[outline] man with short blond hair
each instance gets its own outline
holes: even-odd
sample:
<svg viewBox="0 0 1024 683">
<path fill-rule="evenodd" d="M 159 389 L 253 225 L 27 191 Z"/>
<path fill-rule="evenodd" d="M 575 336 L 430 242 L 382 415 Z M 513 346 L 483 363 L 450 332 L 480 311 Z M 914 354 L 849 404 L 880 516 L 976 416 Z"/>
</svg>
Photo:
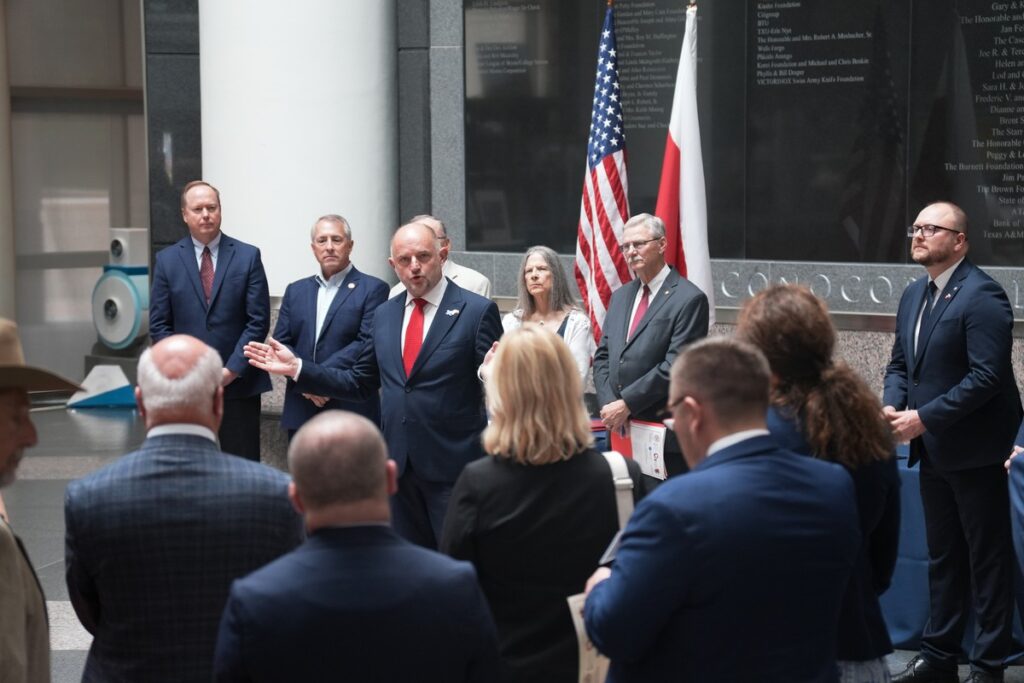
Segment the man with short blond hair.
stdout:
<svg viewBox="0 0 1024 683">
<path fill-rule="evenodd" d="M 261 394 L 271 389 L 269 377 L 246 363 L 242 350 L 247 341 L 264 339 L 269 331 L 270 310 L 268 285 L 259 249 L 221 233 L 222 209 L 219 190 L 205 181 L 197 180 L 186 184 L 181 196 L 182 218 L 190 233 L 177 243 L 157 253 L 152 276 L 149 312 L 150 335 L 154 343 L 174 334 L 190 334 L 217 350 L 223 363 L 224 413 L 218 436 L 222 450 L 256 461 L 260 460 L 260 430 Z"/>
</svg>

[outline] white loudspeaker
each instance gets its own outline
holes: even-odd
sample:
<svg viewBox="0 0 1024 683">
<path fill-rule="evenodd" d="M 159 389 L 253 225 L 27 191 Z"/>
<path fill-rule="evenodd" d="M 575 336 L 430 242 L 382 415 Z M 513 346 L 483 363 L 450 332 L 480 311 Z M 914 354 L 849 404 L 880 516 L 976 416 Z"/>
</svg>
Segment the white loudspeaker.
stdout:
<svg viewBox="0 0 1024 683">
<path fill-rule="evenodd" d="M 109 261 L 110 265 L 129 266 L 140 266 L 149 267 L 149 230 L 144 228 L 110 228 L 111 242 L 109 248 Z"/>
</svg>

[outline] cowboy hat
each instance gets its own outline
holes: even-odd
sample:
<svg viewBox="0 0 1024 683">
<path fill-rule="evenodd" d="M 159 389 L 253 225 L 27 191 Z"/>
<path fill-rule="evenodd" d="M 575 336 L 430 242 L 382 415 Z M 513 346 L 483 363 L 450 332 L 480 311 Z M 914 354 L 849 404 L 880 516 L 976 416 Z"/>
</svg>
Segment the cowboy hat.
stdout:
<svg viewBox="0 0 1024 683">
<path fill-rule="evenodd" d="M 69 392 L 82 390 L 80 386 L 47 370 L 26 365 L 16 323 L 0 317 L 0 389 L 20 388 L 29 391 L 64 391 Z"/>
</svg>

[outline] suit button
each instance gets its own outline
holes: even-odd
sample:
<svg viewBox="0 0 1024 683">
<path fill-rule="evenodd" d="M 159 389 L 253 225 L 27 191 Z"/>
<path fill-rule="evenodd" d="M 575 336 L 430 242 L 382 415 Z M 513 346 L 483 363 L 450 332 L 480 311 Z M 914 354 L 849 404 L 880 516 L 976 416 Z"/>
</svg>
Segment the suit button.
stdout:
<svg viewBox="0 0 1024 683">
<path fill-rule="evenodd" d="M 411 393 L 412 389 L 412 387 L 408 386 L 405 387 L 405 392 L 407 393 Z"/>
<path fill-rule="evenodd" d="M 407 421 L 406 418 L 403 417 L 401 421 L 403 423 L 401 424 L 406 424 Z"/>
<path fill-rule="evenodd" d="M 919 386 L 919 381 L 917 380 L 916 379 L 913 383 L 915 387 L 918 386 Z"/>
<path fill-rule="evenodd" d="M 622 390 L 622 386 L 623 385 L 619 384 L 617 385 L 617 389 L 621 391 Z"/>
<path fill-rule="evenodd" d="M 208 331 L 212 331 L 212 325 L 208 323 L 206 326 L 206 328 Z"/>
</svg>

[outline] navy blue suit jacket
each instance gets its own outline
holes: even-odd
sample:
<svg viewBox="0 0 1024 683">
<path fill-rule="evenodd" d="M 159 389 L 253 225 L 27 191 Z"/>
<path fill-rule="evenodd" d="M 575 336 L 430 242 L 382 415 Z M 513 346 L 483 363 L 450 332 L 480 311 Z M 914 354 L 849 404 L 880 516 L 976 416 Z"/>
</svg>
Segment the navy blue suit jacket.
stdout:
<svg viewBox="0 0 1024 683">
<path fill-rule="evenodd" d="M 1024 455 L 1019 455 L 1013 459 L 1010 471 L 1009 495 L 1011 511 L 1012 535 L 1018 567 L 1024 571 Z"/>
<path fill-rule="evenodd" d="M 610 578 L 594 587 L 584 607 L 587 630 L 596 647 L 612 659 L 609 682 L 710 681 L 749 681 L 791 683 L 837 681 L 836 633 L 842 596 L 861 543 L 853 485 L 843 467 L 781 450 L 770 436 L 757 436 L 716 452 L 688 473 L 668 480 L 640 502 L 625 529 Z"/>
<path fill-rule="evenodd" d="M 284 293 L 273 337 L 288 347 L 305 362 L 317 363 L 342 369 L 352 368 L 365 345 L 370 344 L 374 312 L 387 298 L 389 288 L 381 279 L 362 273 L 353 266 L 344 279 L 327 312 L 319 339 L 316 330 L 318 292 L 321 288 L 315 277 L 308 277 L 289 284 Z M 379 424 L 380 420 L 380 399 L 374 392 L 365 400 L 332 399 L 322 409 L 302 396 L 302 392 L 289 379 L 280 423 L 284 429 L 296 430 L 311 418 L 324 410 L 339 409 L 358 413 Z"/>
<path fill-rule="evenodd" d="M 914 281 L 904 292 L 898 308 L 895 340 L 885 378 L 883 404 L 900 409 L 916 409 L 927 431 L 911 441 L 909 466 L 921 459 L 922 447 L 938 470 L 953 471 L 979 467 L 1002 462 L 1010 452 L 1021 418 L 1021 403 L 1011 363 L 1013 315 L 1005 291 L 1001 285 L 965 259 L 957 268 L 936 302 L 926 325 L 920 330 L 918 348 L 915 355 L 914 333 L 928 281 L 926 276 Z"/>
<path fill-rule="evenodd" d="M 258 248 L 222 234 L 219 249 L 210 304 L 206 303 L 201 283 L 192 238 L 188 236 L 157 253 L 153 273 L 150 300 L 150 335 L 154 343 L 173 334 L 188 334 L 198 338 L 219 352 L 225 367 L 239 376 L 225 388 L 225 399 L 250 397 L 269 390 L 271 386 L 268 374 L 250 366 L 241 351 L 248 341 L 264 341 L 269 331 L 270 306 L 268 284 Z"/>
<path fill-rule="evenodd" d="M 231 582 L 296 547 L 303 539 L 302 523 L 287 499 L 288 477 L 275 469 L 220 452 L 212 441 L 199 436 L 179 434 L 148 438 L 138 450 L 68 486 L 65 501 L 66 535 L 66 576 L 70 599 L 81 622 L 94 635 L 82 681 L 210 681 L 218 623 Z"/>
<path fill-rule="evenodd" d="M 472 566 L 409 543 L 385 525 L 318 529 L 300 548 L 233 584 L 220 627 L 214 667 L 217 681 L 430 681 L 490 683 L 497 680 L 498 652 L 496 631 Z"/>
<path fill-rule="evenodd" d="M 366 346 L 353 369 L 344 370 L 320 364 L 304 363 L 296 385 L 300 391 L 335 397 L 364 396 L 377 387 L 381 387 L 382 429 L 392 459 L 396 461 L 400 475 L 411 461 L 418 476 L 428 481 L 453 484 L 467 463 L 483 455 L 480 435 L 487 422 L 482 386 L 476 375 L 477 369 L 493 342 L 501 336 L 502 329 L 496 305 L 491 301 L 462 289 L 449 280 L 444 295 L 410 374 L 406 376 L 402 358 L 401 335 L 406 296 L 396 296 L 377 308 L 373 323 L 373 344 Z"/>
</svg>

